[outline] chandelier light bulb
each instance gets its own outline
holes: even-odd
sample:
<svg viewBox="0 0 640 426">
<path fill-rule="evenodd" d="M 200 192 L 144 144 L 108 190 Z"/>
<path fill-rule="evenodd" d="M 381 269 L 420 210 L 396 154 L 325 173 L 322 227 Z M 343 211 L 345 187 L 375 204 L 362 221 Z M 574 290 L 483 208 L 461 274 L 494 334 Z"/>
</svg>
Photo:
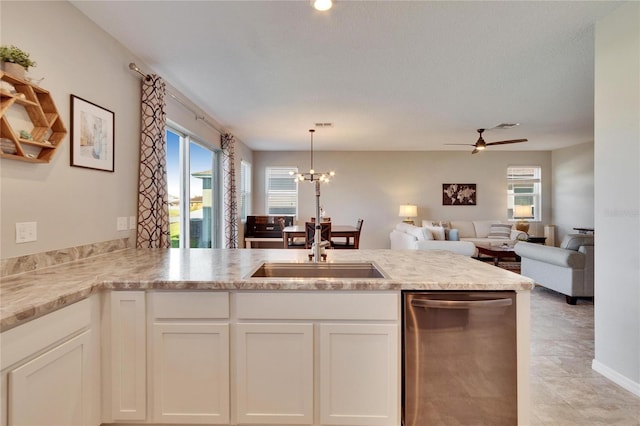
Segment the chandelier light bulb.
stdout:
<svg viewBox="0 0 640 426">
<path fill-rule="evenodd" d="M 313 6 L 316 10 L 321 11 L 325 11 L 329 10 L 332 6 L 332 0 L 316 0 L 313 2 Z"/>
</svg>

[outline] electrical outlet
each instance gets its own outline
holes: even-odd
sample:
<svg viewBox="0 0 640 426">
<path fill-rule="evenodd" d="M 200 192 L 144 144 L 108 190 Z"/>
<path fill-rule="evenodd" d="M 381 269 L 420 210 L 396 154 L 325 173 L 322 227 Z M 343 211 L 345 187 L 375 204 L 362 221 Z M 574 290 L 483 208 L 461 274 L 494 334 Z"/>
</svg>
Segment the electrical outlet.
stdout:
<svg viewBox="0 0 640 426">
<path fill-rule="evenodd" d="M 16 223 L 16 243 L 23 243 L 37 241 L 37 222 L 24 222 L 20 223 Z"/>
<path fill-rule="evenodd" d="M 130 230 L 134 230 L 137 228 L 137 224 L 136 217 L 134 216 L 130 216 L 129 219 L 129 228 Z"/>
<path fill-rule="evenodd" d="M 117 217 L 117 231 L 124 231 L 128 230 L 128 222 L 127 217 Z"/>
</svg>

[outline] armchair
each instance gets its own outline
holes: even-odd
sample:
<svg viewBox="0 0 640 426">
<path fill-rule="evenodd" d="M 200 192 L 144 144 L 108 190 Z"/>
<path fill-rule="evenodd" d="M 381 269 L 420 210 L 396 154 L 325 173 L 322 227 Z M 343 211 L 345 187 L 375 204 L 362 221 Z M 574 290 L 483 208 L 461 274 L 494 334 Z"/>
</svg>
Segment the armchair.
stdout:
<svg viewBox="0 0 640 426">
<path fill-rule="evenodd" d="M 578 297 L 594 297 L 594 235 L 574 234 L 568 234 L 563 240 L 560 247 L 555 247 L 525 242 L 518 242 L 515 246 L 515 253 L 521 257 L 521 274 L 534 280 L 536 284 L 549 288 L 565 295 L 567 303 L 575 305 Z"/>
</svg>

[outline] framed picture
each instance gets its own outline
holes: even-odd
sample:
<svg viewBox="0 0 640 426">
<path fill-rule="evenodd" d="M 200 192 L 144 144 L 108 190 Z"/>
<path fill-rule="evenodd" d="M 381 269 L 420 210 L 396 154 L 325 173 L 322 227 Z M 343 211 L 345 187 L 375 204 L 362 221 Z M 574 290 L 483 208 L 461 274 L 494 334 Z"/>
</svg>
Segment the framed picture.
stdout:
<svg viewBox="0 0 640 426">
<path fill-rule="evenodd" d="M 477 197 L 476 184 L 443 184 L 442 204 L 445 205 L 462 205 L 460 206 L 476 205 Z"/>
<path fill-rule="evenodd" d="M 81 167 L 112 172 L 114 171 L 114 113 L 93 103 L 71 94 L 71 166 Z"/>
</svg>

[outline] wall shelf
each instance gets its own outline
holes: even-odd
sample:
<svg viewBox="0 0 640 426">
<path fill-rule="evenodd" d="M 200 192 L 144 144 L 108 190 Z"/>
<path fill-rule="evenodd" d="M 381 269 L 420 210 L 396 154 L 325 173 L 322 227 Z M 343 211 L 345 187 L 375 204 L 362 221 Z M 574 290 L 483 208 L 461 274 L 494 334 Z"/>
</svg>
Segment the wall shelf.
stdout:
<svg viewBox="0 0 640 426">
<path fill-rule="evenodd" d="M 0 70 L 0 80 L 8 83 L 15 88 L 16 93 L 10 93 L 3 88 L 0 92 L 0 135 L 2 139 L 0 146 L 0 158 L 16 160 L 34 163 L 46 163 L 50 162 L 57 149 L 61 144 L 67 132 L 52 97 L 48 91 L 27 81 L 15 77 Z M 33 126 L 29 129 L 14 129 L 11 118 L 7 116 L 14 111 L 19 114 L 23 112 Z M 20 137 L 20 130 L 28 130 L 34 139 L 25 139 Z"/>
</svg>

